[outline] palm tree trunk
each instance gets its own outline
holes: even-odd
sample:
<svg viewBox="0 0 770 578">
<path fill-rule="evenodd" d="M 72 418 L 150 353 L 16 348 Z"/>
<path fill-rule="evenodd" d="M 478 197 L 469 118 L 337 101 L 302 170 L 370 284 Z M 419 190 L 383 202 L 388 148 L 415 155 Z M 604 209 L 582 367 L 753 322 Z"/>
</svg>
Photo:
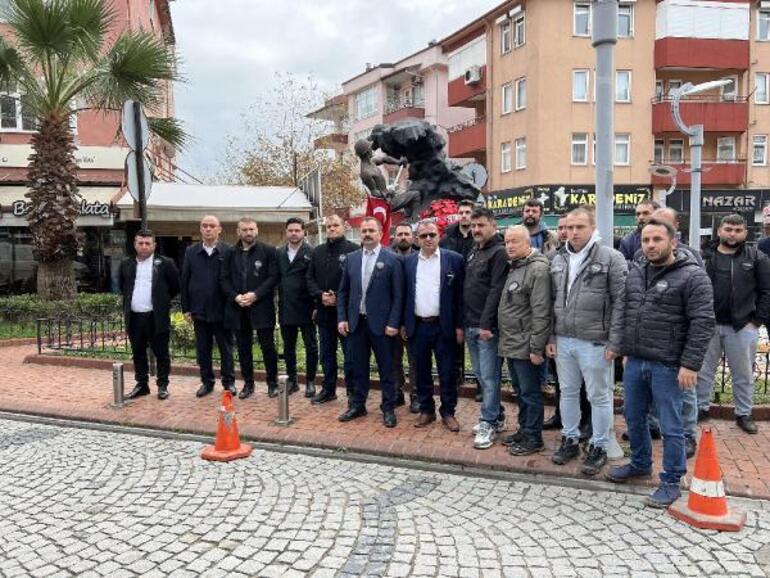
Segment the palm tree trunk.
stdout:
<svg viewBox="0 0 770 578">
<path fill-rule="evenodd" d="M 45 299 L 73 299 L 76 295 L 73 261 L 77 251 L 76 220 L 80 211 L 75 196 L 77 192 L 77 167 L 74 157 L 75 145 L 66 114 L 53 113 L 41 120 L 39 130 L 33 136 L 31 142 L 33 150 L 28 170 L 29 189 L 27 196 L 32 201 L 32 207 L 27 217 L 32 235 L 38 268 L 37 290 L 39 296 Z"/>
</svg>

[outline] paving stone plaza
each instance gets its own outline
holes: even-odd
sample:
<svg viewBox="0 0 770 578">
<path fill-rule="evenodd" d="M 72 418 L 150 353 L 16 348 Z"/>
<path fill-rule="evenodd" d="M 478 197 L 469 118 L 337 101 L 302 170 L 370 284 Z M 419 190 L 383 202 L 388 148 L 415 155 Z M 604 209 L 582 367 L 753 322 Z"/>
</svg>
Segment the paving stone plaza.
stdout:
<svg viewBox="0 0 770 578">
<path fill-rule="evenodd" d="M 200 443 L 0 419 L 0 575 L 9 576 L 394 576 L 605 576 L 610 575 L 765 576 L 770 567 L 770 506 L 766 501 L 733 500 L 749 513 L 745 529 L 739 535 L 693 530 L 661 512 L 644 507 L 640 495 L 480 478 L 328 458 L 255 450 L 251 458 L 223 465 L 199 460 Z"/>
</svg>

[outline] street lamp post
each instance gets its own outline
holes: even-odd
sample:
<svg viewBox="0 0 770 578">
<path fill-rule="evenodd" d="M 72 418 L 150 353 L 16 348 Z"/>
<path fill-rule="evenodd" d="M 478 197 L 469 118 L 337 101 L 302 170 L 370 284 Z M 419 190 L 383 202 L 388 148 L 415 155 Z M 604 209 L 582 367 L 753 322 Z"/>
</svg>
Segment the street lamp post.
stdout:
<svg viewBox="0 0 770 578">
<path fill-rule="evenodd" d="M 688 126 L 683 122 L 680 112 L 680 101 L 682 97 L 696 94 L 724 86 L 731 83 L 732 79 L 722 79 L 694 85 L 690 81 L 671 93 L 671 113 L 674 121 L 681 132 L 688 137 L 691 153 L 691 182 L 689 246 L 695 250 L 700 250 L 701 206 L 702 162 L 702 149 L 704 142 L 704 128 L 703 124 Z"/>
<path fill-rule="evenodd" d="M 596 143 L 596 172 L 595 176 L 596 196 L 596 222 L 602 242 L 605 246 L 613 247 L 614 202 L 613 164 L 614 134 L 613 122 L 614 108 L 613 79 L 614 73 L 613 53 L 617 38 L 618 0 L 596 0 L 593 6 L 592 43 L 596 51 L 596 96 L 595 121 Z"/>
</svg>

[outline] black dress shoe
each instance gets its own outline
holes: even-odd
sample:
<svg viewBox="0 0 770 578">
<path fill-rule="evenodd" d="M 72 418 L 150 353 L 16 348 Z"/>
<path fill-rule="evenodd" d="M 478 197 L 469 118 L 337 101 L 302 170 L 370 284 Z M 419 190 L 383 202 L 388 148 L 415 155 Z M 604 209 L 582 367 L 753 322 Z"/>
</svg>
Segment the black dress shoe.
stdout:
<svg viewBox="0 0 770 578">
<path fill-rule="evenodd" d="M 316 390 L 315 385 L 313 381 L 309 381 L 306 385 L 305 394 L 303 395 L 307 398 L 313 398 L 315 395 Z"/>
<path fill-rule="evenodd" d="M 231 384 L 227 385 L 223 385 L 223 390 L 228 391 L 230 392 L 233 397 L 235 397 L 238 393 L 235 385 L 234 384 Z"/>
<path fill-rule="evenodd" d="M 338 418 L 340 422 L 347 422 L 357 418 L 362 417 L 367 415 L 367 410 L 364 408 L 350 408 L 342 414 Z"/>
<path fill-rule="evenodd" d="M 196 392 L 196 397 L 200 398 L 204 397 L 208 395 L 212 392 L 214 388 L 213 385 L 203 384 L 202 384 L 198 390 Z"/>
<path fill-rule="evenodd" d="M 311 399 L 311 404 L 315 405 L 319 405 L 336 400 L 337 398 L 336 393 L 333 391 L 325 389 L 322 389 L 320 393 Z"/>
<path fill-rule="evenodd" d="M 272 384 L 268 384 L 268 395 L 271 399 L 278 396 L 278 385 L 274 383 Z M 289 384 L 287 382 L 287 388 Z M 291 392 L 291 389 L 289 389 L 289 392 Z"/>
<path fill-rule="evenodd" d="M 158 387 L 158 391 L 157 395 L 158 399 L 163 400 L 167 399 L 169 397 L 168 386 L 166 385 L 159 385 Z"/>
<path fill-rule="evenodd" d="M 405 405 L 405 397 L 403 391 L 398 390 L 397 394 L 397 398 L 395 404 L 395 406 L 400 407 Z"/>
<path fill-rule="evenodd" d="M 750 415 L 744 415 L 736 417 L 736 422 L 737 426 L 745 432 L 752 435 L 758 433 L 758 428 L 752 419 Z"/>
<path fill-rule="evenodd" d="M 410 413 L 415 414 L 421 413 L 420 412 L 420 408 L 419 401 L 416 396 L 410 396 L 410 402 L 409 409 Z"/>
<path fill-rule="evenodd" d="M 134 399 L 139 397 L 148 395 L 150 392 L 149 386 L 145 385 L 137 384 L 125 397 L 125 399 Z"/>
<path fill-rule="evenodd" d="M 244 387 L 238 395 L 239 399 L 245 399 L 251 396 L 254 392 L 254 384 L 245 384 Z"/>
<path fill-rule="evenodd" d="M 559 415 L 556 413 L 548 419 L 544 421 L 543 426 L 543 430 L 549 430 L 562 429 L 562 423 Z"/>
<path fill-rule="evenodd" d="M 290 378 L 287 382 L 288 394 L 290 395 L 298 391 L 299 391 L 299 386 L 298 386 L 296 378 Z M 275 397 L 271 395 L 270 395 L 270 397 Z"/>
<path fill-rule="evenodd" d="M 392 411 L 387 411 L 383 413 L 383 422 L 386 428 L 394 428 L 397 423 L 396 414 Z M 435 422 L 435 415 L 434 420 Z"/>
</svg>

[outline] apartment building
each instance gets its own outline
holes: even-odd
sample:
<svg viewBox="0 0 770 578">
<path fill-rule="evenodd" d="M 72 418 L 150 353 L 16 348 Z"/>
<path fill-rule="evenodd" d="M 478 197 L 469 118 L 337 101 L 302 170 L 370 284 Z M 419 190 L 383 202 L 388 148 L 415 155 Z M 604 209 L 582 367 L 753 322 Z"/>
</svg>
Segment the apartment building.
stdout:
<svg viewBox="0 0 770 578">
<path fill-rule="evenodd" d="M 739 209 L 753 223 L 770 199 L 770 179 L 767 148 L 770 129 L 770 1 L 742 0 L 620 0 L 618 16 L 618 41 L 615 48 L 614 178 L 616 186 L 616 227 L 633 226 L 632 208 L 641 197 L 663 194 L 670 182 L 649 172 L 654 163 L 676 168 L 676 192 L 667 198 L 668 204 L 686 212 L 689 206 L 690 154 L 687 140 L 672 121 L 670 91 L 687 82 L 695 84 L 718 79 L 730 79 L 724 87 L 682 99 L 680 113 L 687 124 L 705 124 L 702 227 L 709 228 L 723 213 Z M 514 0 L 505 2 L 441 41 L 449 66 L 448 105 L 472 110 L 475 118 L 449 132 L 449 153 L 455 157 L 471 157 L 488 166 L 487 205 L 504 217 L 516 218 L 525 199 L 534 196 L 544 199 L 552 221 L 570 207 L 594 200 L 595 52 L 591 43 L 592 2 L 572 0 Z"/>
<path fill-rule="evenodd" d="M 368 137 L 374 125 L 393 122 L 407 118 L 424 119 L 434 125 L 447 138 L 449 128 L 474 119 L 473 112 L 464 107 L 452 107 L 447 103 L 448 77 L 447 57 L 439 44 L 432 41 L 427 47 L 394 63 L 368 64 L 364 71 L 342 83 L 342 93 L 326 101 L 323 107 L 311 113 L 309 117 L 332 122 L 333 126 L 329 133 L 316 140 L 316 148 L 335 150 L 339 154 L 353 154 L 353 147 L 357 140 Z M 390 182 L 395 178 L 399 169 L 385 166 Z"/>
</svg>

